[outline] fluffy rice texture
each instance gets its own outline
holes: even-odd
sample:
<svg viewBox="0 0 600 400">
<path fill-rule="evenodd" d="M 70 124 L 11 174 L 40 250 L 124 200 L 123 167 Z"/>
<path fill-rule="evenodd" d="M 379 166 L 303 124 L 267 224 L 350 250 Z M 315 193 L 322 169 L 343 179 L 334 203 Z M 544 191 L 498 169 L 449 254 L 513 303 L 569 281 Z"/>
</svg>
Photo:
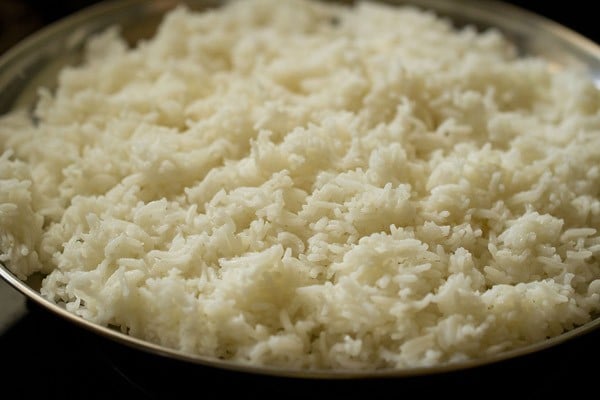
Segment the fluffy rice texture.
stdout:
<svg viewBox="0 0 600 400">
<path fill-rule="evenodd" d="M 459 30 L 433 13 L 411 7 L 391 7 L 368 2 L 349 7 L 295 0 L 246 0 L 201 13 L 180 7 L 167 14 L 155 36 L 130 48 L 113 28 L 89 40 L 84 63 L 61 70 L 56 91 L 40 90 L 33 120 L 25 111 L 15 111 L 0 119 L 0 260 L 23 280 L 37 271 L 45 275 L 41 295 L 83 318 L 158 344 L 190 353 L 257 365 L 304 369 L 371 369 L 424 367 L 488 356 L 552 337 L 592 320 L 600 310 L 600 94 L 589 78 L 572 71 L 555 71 L 544 60 L 519 57 L 511 44 L 496 31 L 478 32 L 468 27 Z"/>
</svg>

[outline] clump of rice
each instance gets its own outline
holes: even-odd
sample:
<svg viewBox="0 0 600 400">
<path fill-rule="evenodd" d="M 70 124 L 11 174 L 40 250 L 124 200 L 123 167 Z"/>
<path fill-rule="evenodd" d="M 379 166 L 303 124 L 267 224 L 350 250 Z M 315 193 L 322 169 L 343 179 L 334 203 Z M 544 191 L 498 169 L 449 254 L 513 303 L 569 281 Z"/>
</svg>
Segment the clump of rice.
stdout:
<svg viewBox="0 0 600 400">
<path fill-rule="evenodd" d="M 181 7 L 169 13 L 154 38 L 129 48 L 113 29 L 88 42 L 85 63 L 62 70 L 56 91 L 40 90 L 33 123 L 25 111 L 15 111 L 0 120 L 0 260 L 21 279 L 37 272 L 45 273 L 41 294 L 91 322 L 119 327 L 130 335 L 183 351 L 247 363 L 295 368 L 372 369 L 428 366 L 488 356 L 552 337 L 589 321 L 600 311 L 600 94 L 587 78 L 568 71 L 553 72 L 543 60 L 519 58 L 511 44 L 498 33 L 453 28 L 449 22 L 421 9 L 360 3 L 351 8 L 304 1 L 259 0 L 234 2 L 211 12 L 195 13 Z"/>
</svg>

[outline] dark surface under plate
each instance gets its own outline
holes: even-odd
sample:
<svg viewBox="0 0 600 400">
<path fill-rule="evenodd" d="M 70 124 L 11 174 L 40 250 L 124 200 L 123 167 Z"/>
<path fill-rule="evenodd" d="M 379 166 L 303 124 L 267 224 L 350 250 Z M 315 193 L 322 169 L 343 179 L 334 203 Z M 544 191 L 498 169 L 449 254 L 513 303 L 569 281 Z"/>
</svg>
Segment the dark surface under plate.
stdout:
<svg viewBox="0 0 600 400">
<path fill-rule="evenodd" d="M 117 399 L 184 398 L 229 398 L 233 393 L 251 397 L 312 398 L 338 397 L 365 398 L 427 398 L 440 395 L 474 398 L 493 398 L 508 396 L 519 398 L 555 398 L 559 395 L 579 396 L 596 390 L 597 368 L 600 357 L 600 331 L 595 331 L 547 350 L 482 367 L 427 376 L 389 379 L 322 380 L 292 379 L 253 375 L 191 365 L 138 351 L 105 339 L 64 321 L 31 303 L 0 279 L 0 355 L 2 363 L 2 391 L 16 393 L 3 398 L 47 398 L 83 399 L 104 398 Z M 0 0 L 0 52 L 4 51 L 26 35 L 95 1 L 63 1 L 59 2 Z M 581 17 L 590 14 L 593 2 L 571 1 L 565 9 L 565 2 L 533 1 L 515 1 L 511 2 L 555 20 L 579 32 L 598 43 L 600 39 L 598 25 L 593 18 Z"/>
</svg>

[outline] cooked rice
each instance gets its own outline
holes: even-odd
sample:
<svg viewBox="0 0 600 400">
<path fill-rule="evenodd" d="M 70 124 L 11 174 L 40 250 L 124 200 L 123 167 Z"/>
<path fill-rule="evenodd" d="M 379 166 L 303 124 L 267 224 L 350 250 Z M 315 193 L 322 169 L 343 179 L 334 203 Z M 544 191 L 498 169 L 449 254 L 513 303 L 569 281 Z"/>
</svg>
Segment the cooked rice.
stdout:
<svg viewBox="0 0 600 400">
<path fill-rule="evenodd" d="M 198 14 L 180 6 L 166 16 L 155 37 L 130 48 L 113 28 L 89 41 L 84 63 L 61 70 L 56 91 L 40 90 L 34 120 L 24 111 L 16 111 L 0 119 L 0 260 L 22 280 L 37 272 L 45 273 L 41 295 L 89 321 L 117 327 L 133 336 L 190 353 L 252 364 L 294 368 L 353 369 L 411 368 L 484 357 L 553 337 L 591 320 L 600 310 L 600 94 L 589 78 L 572 71 L 554 71 L 544 60 L 519 57 L 513 46 L 497 31 L 456 30 L 447 20 L 417 8 L 360 3 L 352 8 L 297 0 L 246 0 Z"/>
</svg>

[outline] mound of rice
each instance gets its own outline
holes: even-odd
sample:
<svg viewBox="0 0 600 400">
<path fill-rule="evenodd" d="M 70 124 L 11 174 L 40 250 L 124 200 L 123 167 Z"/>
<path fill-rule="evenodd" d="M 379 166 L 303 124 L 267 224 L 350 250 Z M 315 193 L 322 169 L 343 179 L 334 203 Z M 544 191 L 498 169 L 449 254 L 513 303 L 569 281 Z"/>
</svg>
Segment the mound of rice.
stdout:
<svg viewBox="0 0 600 400">
<path fill-rule="evenodd" d="M 113 28 L 89 41 L 83 64 L 62 70 L 56 91 L 40 90 L 33 123 L 26 111 L 15 111 L 0 120 L 0 260 L 23 280 L 37 271 L 45 275 L 41 291 L 46 298 L 95 323 L 117 327 L 133 336 L 186 352 L 252 364 L 305 369 L 374 369 L 428 366 L 484 357 L 552 337 L 591 320 L 600 310 L 600 94 L 588 78 L 569 71 L 553 72 L 544 60 L 518 57 L 512 45 L 496 31 L 457 30 L 447 21 L 421 9 L 361 3 L 349 8 L 297 0 L 246 0 L 199 14 L 180 6 L 165 17 L 155 37 L 130 48 Z"/>
</svg>

